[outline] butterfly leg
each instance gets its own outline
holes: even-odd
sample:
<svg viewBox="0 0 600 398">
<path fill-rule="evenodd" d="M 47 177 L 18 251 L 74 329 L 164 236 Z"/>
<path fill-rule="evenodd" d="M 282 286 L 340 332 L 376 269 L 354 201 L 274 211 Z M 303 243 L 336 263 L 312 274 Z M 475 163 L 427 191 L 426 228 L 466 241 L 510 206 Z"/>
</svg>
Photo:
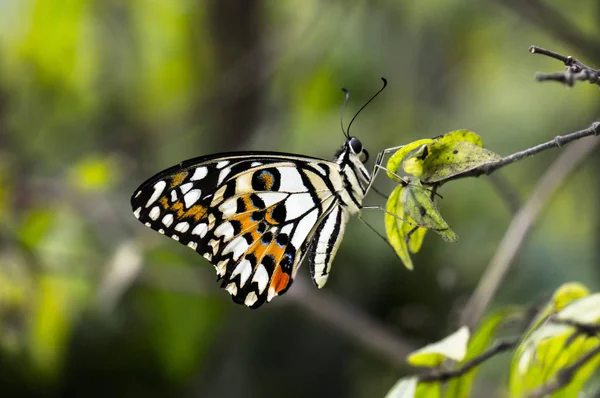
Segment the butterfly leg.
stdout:
<svg viewBox="0 0 600 398">
<path fill-rule="evenodd" d="M 394 172 L 386 168 L 381 165 L 376 165 L 376 167 L 380 170 L 387 171 L 385 172 L 389 173 L 395 177 L 403 183 L 403 184 L 408 185 L 409 183 L 406 179 L 400 176 Z"/>
<path fill-rule="evenodd" d="M 384 167 L 378 164 L 377 168 L 386 171 L 386 172 L 391 174 L 398 179 L 404 184 L 407 185 L 411 185 L 411 183 L 410 182 L 405 180 L 405 178 L 401 177 L 397 174 Z M 433 188 L 422 187 L 423 190 L 430 191 L 431 195 L 432 200 L 434 196 L 438 196 L 441 199 L 443 199 L 443 196 L 436 192 L 437 186 L 436 186 L 432 189 Z M 376 191 L 376 193 L 380 193 L 378 192 Z M 375 190 L 374 186 L 373 189 Z"/>
<path fill-rule="evenodd" d="M 385 213 L 394 217 L 410 225 L 415 226 L 419 226 L 412 222 L 407 220 L 389 211 L 382 206 L 376 205 L 370 205 L 366 206 L 361 206 L 360 209 L 363 210 L 379 210 L 385 212 Z"/>
<path fill-rule="evenodd" d="M 365 191 L 365 196 L 367 192 L 368 193 L 371 188 L 380 169 L 384 159 L 387 154 L 394 152 L 402 148 L 405 145 L 398 146 L 385 149 L 377 154 L 376 160 L 371 173 L 371 178 L 367 187 Z"/>
</svg>

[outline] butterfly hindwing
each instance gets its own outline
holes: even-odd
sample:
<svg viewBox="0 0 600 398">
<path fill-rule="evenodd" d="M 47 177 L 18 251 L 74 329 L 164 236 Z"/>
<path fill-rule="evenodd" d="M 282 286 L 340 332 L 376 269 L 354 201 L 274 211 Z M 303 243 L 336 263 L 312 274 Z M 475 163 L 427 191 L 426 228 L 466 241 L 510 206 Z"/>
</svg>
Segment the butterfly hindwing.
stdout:
<svg viewBox="0 0 600 398">
<path fill-rule="evenodd" d="M 292 283 L 297 269 L 318 226 L 335 209 L 341 214 L 334 192 L 326 177 L 338 165 L 326 161 L 292 155 L 265 153 L 242 154 L 215 156 L 193 159 L 159 173 L 140 186 L 132 198 L 131 203 L 135 215 L 141 222 L 195 250 L 214 265 L 222 287 L 230 293 L 235 301 L 255 308 L 286 291 Z"/>
<path fill-rule="evenodd" d="M 328 214 L 318 226 L 311 241 L 310 247 L 308 253 L 308 258 L 310 273 L 314 283 L 318 288 L 322 288 L 326 284 L 333 260 L 342 240 L 348 219 L 347 214 L 343 211 L 341 207 L 337 206 Z"/>
</svg>

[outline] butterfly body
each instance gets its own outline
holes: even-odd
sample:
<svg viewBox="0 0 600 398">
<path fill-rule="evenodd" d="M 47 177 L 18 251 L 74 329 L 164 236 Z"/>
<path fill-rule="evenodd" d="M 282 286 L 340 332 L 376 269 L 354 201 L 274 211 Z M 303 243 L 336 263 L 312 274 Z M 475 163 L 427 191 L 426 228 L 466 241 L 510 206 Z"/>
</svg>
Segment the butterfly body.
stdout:
<svg viewBox="0 0 600 398">
<path fill-rule="evenodd" d="M 303 258 L 308 255 L 311 275 L 318 288 L 325 286 L 335 254 L 344 234 L 345 226 L 351 216 L 359 211 L 371 179 L 364 163 L 368 155 L 356 138 L 349 138 L 333 161 L 297 155 L 272 152 L 246 152 L 211 155 L 188 160 L 161 172 L 150 178 L 137 189 L 131 199 L 132 209 L 136 218 L 147 226 L 193 249 L 214 265 L 222 287 L 230 293 L 235 302 L 255 308 L 283 293 L 289 288 Z"/>
</svg>

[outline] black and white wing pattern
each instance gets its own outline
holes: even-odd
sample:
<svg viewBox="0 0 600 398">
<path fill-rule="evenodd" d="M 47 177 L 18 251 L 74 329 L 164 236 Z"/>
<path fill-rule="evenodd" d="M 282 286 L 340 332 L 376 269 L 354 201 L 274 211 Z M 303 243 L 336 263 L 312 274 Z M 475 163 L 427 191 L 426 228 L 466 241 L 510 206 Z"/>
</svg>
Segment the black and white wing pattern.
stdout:
<svg viewBox="0 0 600 398">
<path fill-rule="evenodd" d="M 214 265 L 222 287 L 230 293 L 235 302 L 256 308 L 290 288 L 302 258 L 309 252 L 310 268 L 313 280 L 318 287 L 324 286 L 350 214 L 357 211 L 365 191 L 363 186 L 356 187 L 358 180 L 365 181 L 365 177 L 355 172 L 350 161 L 344 161 L 344 152 L 333 162 L 298 155 L 264 152 L 248 152 L 206 156 L 185 161 L 158 174 L 143 183 L 134 193 L 131 199 L 132 209 L 136 218 L 147 226 L 193 249 Z"/>
<path fill-rule="evenodd" d="M 318 225 L 311 242 L 308 255 L 309 266 L 311 276 L 315 284 L 320 288 L 324 287 L 331 269 L 331 265 L 344 235 L 345 227 L 348 221 L 348 215 L 341 206 L 336 206 L 326 215 L 322 222 Z"/>
</svg>

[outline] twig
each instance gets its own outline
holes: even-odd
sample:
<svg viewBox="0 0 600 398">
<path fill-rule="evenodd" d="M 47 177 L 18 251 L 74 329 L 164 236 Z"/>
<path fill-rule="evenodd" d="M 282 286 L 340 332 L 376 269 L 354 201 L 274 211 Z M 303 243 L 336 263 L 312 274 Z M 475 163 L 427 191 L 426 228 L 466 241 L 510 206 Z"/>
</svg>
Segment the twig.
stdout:
<svg viewBox="0 0 600 398">
<path fill-rule="evenodd" d="M 512 220 L 502 240 L 470 299 L 465 307 L 460 324 L 471 326 L 477 323 L 486 307 L 495 295 L 529 232 L 537 220 L 544 206 L 570 174 L 579 166 L 600 143 L 600 139 L 578 141 L 560 155 L 541 178 L 533 193 Z M 528 150 L 503 159 L 499 163 L 504 165 L 529 155 Z M 590 128 L 567 136 L 580 136 L 590 135 L 597 131 L 598 123 L 594 123 Z M 550 142 L 537 147 L 551 146 Z M 561 145 L 566 142 L 559 140 Z"/>
<path fill-rule="evenodd" d="M 536 154 L 548 149 L 561 147 L 570 142 L 589 136 L 595 136 L 600 135 L 600 122 L 594 122 L 591 126 L 585 129 L 561 136 L 558 136 L 551 140 L 505 157 L 495 162 L 488 163 L 476 168 L 443 181 L 443 183 L 454 180 L 470 177 L 476 177 L 484 174 L 488 175 L 501 168 L 507 165 L 525 158 Z"/>
<path fill-rule="evenodd" d="M 553 315 L 548 320 L 553 323 L 558 324 L 569 326 L 576 328 L 580 334 L 584 334 L 588 336 L 594 336 L 600 333 L 600 324 L 591 324 L 578 322 L 570 319 L 563 319 Z"/>
<path fill-rule="evenodd" d="M 380 322 L 341 299 L 329 293 L 317 289 L 309 285 L 305 278 L 297 277 L 289 292 L 284 296 L 313 316 L 325 323 L 337 329 L 366 348 L 395 364 L 405 364 L 406 356 L 419 347 L 405 338 L 392 333 Z"/>
<path fill-rule="evenodd" d="M 490 348 L 478 356 L 473 358 L 469 361 L 465 362 L 463 366 L 459 368 L 447 371 L 435 372 L 421 376 L 419 376 L 419 382 L 445 382 L 453 378 L 459 377 L 470 371 L 492 357 L 498 354 L 514 348 L 520 342 L 520 338 L 509 340 L 501 340 L 497 342 Z"/>
<path fill-rule="evenodd" d="M 529 394 L 529 398 L 541 398 L 549 395 L 567 385 L 573 378 L 578 370 L 588 363 L 591 360 L 595 357 L 600 354 L 600 344 L 599 344 L 577 360 L 571 365 L 564 368 L 557 372 L 553 380 L 533 391 Z"/>
<path fill-rule="evenodd" d="M 575 81 L 587 81 L 591 84 L 594 84 L 600 86 L 600 70 L 589 67 L 578 60 L 570 56 L 564 56 L 555 52 L 535 46 L 531 46 L 529 51 L 533 54 L 540 54 L 562 61 L 565 65 L 567 67 L 565 72 L 548 74 L 540 73 L 536 74 L 536 79 L 539 81 L 556 81 L 571 87 L 574 85 Z"/>
</svg>

